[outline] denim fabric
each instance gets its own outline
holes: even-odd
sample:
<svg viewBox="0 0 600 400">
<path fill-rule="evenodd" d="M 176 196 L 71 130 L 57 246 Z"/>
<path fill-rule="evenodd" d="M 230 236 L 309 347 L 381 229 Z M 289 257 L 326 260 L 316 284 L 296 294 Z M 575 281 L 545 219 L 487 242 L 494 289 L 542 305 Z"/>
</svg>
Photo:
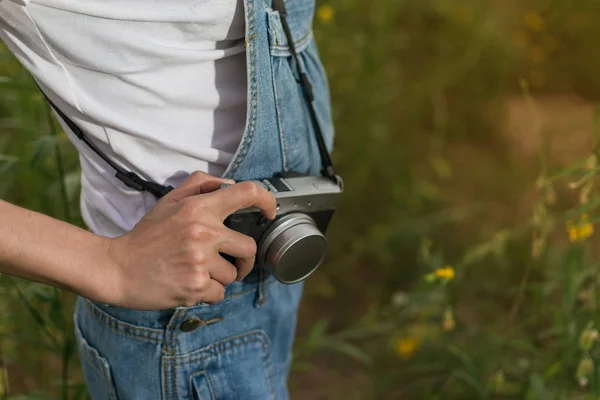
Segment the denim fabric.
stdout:
<svg viewBox="0 0 600 400">
<path fill-rule="evenodd" d="M 78 298 L 75 312 L 76 334 L 82 366 L 93 399 L 145 400 L 154 399 L 198 400 L 269 399 L 284 400 L 288 398 L 287 384 L 298 307 L 304 284 L 283 285 L 261 270 L 256 269 L 242 282 L 236 282 L 226 287 L 226 299 L 217 305 L 198 304 L 194 306 L 160 311 L 138 311 L 100 304 L 84 298 Z M 278 13 L 270 9 L 270 0 L 245 0 L 248 84 L 248 107 L 246 129 L 238 149 L 224 176 L 238 180 L 267 177 L 283 170 L 291 170 L 313 174 L 319 174 L 320 159 L 313 129 L 310 125 L 305 104 Z M 315 0 L 287 0 L 288 18 L 302 65 L 314 87 L 318 115 L 328 147 L 332 149 L 333 133 L 327 81 L 311 31 Z"/>
<path fill-rule="evenodd" d="M 243 282 L 237 282 L 228 286 L 225 300 L 214 306 L 200 304 L 193 307 L 184 307 L 173 310 L 142 312 L 101 305 L 82 298 L 78 299 L 76 313 L 76 330 L 83 369 L 93 399 L 203 399 L 288 399 L 286 380 L 289 371 L 297 308 L 301 297 L 302 285 L 285 286 L 275 282 L 271 276 L 263 281 L 256 281 L 256 274 Z M 186 333 L 180 329 L 191 321 L 202 321 L 198 328 Z"/>
</svg>

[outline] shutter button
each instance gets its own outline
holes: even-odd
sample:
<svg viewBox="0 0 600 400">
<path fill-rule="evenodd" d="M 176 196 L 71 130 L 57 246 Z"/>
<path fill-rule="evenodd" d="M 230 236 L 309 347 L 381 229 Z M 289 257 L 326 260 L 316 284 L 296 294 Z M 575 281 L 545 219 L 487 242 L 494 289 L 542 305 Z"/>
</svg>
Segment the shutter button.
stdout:
<svg viewBox="0 0 600 400">
<path fill-rule="evenodd" d="M 183 332 L 190 332 L 195 330 L 199 328 L 204 325 L 205 325 L 205 321 L 202 320 L 197 318 L 192 318 L 185 321 L 181 324 L 180 329 Z"/>
</svg>

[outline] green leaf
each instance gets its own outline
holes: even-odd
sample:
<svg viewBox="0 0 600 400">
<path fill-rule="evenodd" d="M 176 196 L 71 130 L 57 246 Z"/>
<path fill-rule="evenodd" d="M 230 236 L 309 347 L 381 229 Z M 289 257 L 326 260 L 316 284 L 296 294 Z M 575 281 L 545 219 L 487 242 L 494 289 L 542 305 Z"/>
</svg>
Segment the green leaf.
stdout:
<svg viewBox="0 0 600 400">
<path fill-rule="evenodd" d="M 526 399 L 529 400 L 546 400 L 552 398 L 542 378 L 538 374 L 534 374 L 530 377 L 529 384 L 529 388 L 527 392 Z"/>
<path fill-rule="evenodd" d="M 305 341 L 305 344 L 310 347 L 318 347 L 320 342 L 322 341 L 325 336 L 326 331 L 328 326 L 328 322 L 327 319 L 321 319 L 313 326 L 308 336 Z"/>
<path fill-rule="evenodd" d="M 33 151 L 30 166 L 35 168 L 44 163 L 46 159 L 55 149 L 58 142 L 56 137 L 48 135 L 44 135 L 38 139 L 33 143 Z"/>
<path fill-rule="evenodd" d="M 67 198 L 70 201 L 74 201 L 80 192 L 81 172 L 78 168 L 78 170 L 70 172 L 65 175 L 64 180 Z M 61 181 L 57 180 L 50 186 L 49 190 L 55 193 L 60 193 L 60 182 Z"/>
<path fill-rule="evenodd" d="M 357 346 L 354 345 L 347 342 L 339 341 L 327 340 L 324 344 L 324 348 L 330 349 L 354 359 L 360 362 L 365 365 L 370 366 L 373 364 L 372 360 L 369 355 Z"/>
<path fill-rule="evenodd" d="M 591 381 L 592 387 L 592 391 L 594 395 L 594 399 L 599 399 L 600 397 L 600 384 L 599 380 L 600 376 L 600 369 L 598 364 L 598 360 L 594 359 L 593 362 L 593 372 Z"/>
<path fill-rule="evenodd" d="M 467 354 L 457 347 L 452 345 L 448 345 L 448 351 L 456 357 L 462 362 L 463 366 L 467 368 L 467 370 L 471 373 L 476 373 L 477 369 L 477 368 L 471 359 Z"/>
<path fill-rule="evenodd" d="M 566 216 L 567 219 L 569 219 L 577 217 L 589 212 L 595 209 L 600 206 L 600 197 L 598 196 L 594 196 L 584 205 L 578 208 L 573 209 L 568 212 Z"/>
<path fill-rule="evenodd" d="M 53 288 L 47 285 L 36 283 L 30 283 L 23 289 L 23 293 L 27 296 L 28 299 L 33 299 L 42 301 L 46 303 L 51 303 L 55 297 Z"/>
<path fill-rule="evenodd" d="M 567 176 L 573 176 L 577 172 L 583 171 L 588 172 L 590 171 L 585 167 L 588 162 L 587 158 L 580 161 L 565 168 L 561 169 L 548 177 L 544 178 L 543 183 L 550 183 L 560 179 Z"/>
<path fill-rule="evenodd" d="M 558 361 L 557 361 L 548 366 L 544 374 L 544 378 L 547 379 L 551 379 L 558 374 L 561 370 L 562 366 L 562 362 Z"/>
<path fill-rule="evenodd" d="M 71 172 L 67 173 L 65 177 L 65 182 L 68 199 L 72 201 L 79 195 L 81 182 L 81 170 Z"/>
<path fill-rule="evenodd" d="M 15 156 L 0 154 L 0 173 L 4 173 L 8 171 L 12 166 L 18 162 L 19 158 Z"/>
<path fill-rule="evenodd" d="M 478 377 L 471 374 L 464 370 L 458 370 L 453 373 L 453 376 L 457 379 L 461 381 L 476 391 L 478 395 L 478 398 L 483 399 L 487 399 L 488 397 L 484 382 L 481 381 Z"/>
<path fill-rule="evenodd" d="M 62 328 L 66 328 L 65 320 L 63 311 L 63 307 L 59 292 L 56 292 L 50 304 L 50 309 L 48 315 L 50 321 L 55 327 Z"/>
</svg>

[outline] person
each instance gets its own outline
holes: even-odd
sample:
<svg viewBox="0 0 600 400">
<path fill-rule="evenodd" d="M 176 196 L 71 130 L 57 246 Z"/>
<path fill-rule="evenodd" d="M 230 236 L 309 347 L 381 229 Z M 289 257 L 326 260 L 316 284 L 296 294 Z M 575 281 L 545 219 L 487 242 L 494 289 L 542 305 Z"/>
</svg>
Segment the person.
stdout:
<svg viewBox="0 0 600 400">
<path fill-rule="evenodd" d="M 78 294 L 74 315 L 76 337 L 82 366 L 92 399 L 286 399 L 297 313 L 304 284 L 284 285 L 255 265 L 256 244 L 252 239 L 223 226 L 224 218 L 239 209 L 255 206 L 268 218 L 276 216 L 276 203 L 271 193 L 248 181 L 286 171 L 319 174 L 320 157 L 280 11 L 268 0 L 1 0 L 0 5 L 0 38 L 28 71 L 56 109 L 73 121 L 110 160 L 148 180 L 175 188 L 159 199 L 146 191 L 135 190 L 116 178 L 114 170 L 76 135 L 64 118 L 57 117 L 81 157 L 81 213 L 88 229 L 82 229 L 0 200 L 0 272 L 63 288 Z M 288 22 L 300 65 L 312 84 L 317 118 L 328 148 L 332 150 L 334 135 L 327 79 L 312 32 L 314 0 L 286 0 Z M 221 253 L 236 259 L 230 263 Z"/>
</svg>

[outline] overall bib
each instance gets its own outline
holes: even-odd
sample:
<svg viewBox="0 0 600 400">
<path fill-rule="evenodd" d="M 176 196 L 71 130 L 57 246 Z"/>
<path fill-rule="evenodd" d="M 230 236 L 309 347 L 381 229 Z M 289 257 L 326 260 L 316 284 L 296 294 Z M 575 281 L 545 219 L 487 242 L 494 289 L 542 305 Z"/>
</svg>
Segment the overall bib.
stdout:
<svg viewBox="0 0 600 400">
<path fill-rule="evenodd" d="M 255 269 L 243 282 L 235 282 L 226 287 L 225 300 L 216 305 L 199 304 L 195 306 L 159 311 L 138 311 L 99 304 L 84 298 L 78 298 L 74 315 L 77 341 L 84 373 L 93 399 L 147 400 L 156 399 L 249 400 L 288 399 L 287 379 L 290 368 L 297 313 L 303 284 L 283 285 L 262 270 Z M 269 177 L 278 172 L 289 170 L 318 175 L 321 164 L 315 134 L 308 117 L 306 104 L 278 13 L 272 9 L 270 0 L 245 0 L 248 95 L 246 128 L 236 153 L 223 176 L 239 180 Z M 333 133 L 327 79 L 317 51 L 311 28 L 314 9 L 314 0 L 287 0 L 288 20 L 302 65 L 314 88 L 316 110 L 328 148 L 332 149 Z"/>
</svg>

